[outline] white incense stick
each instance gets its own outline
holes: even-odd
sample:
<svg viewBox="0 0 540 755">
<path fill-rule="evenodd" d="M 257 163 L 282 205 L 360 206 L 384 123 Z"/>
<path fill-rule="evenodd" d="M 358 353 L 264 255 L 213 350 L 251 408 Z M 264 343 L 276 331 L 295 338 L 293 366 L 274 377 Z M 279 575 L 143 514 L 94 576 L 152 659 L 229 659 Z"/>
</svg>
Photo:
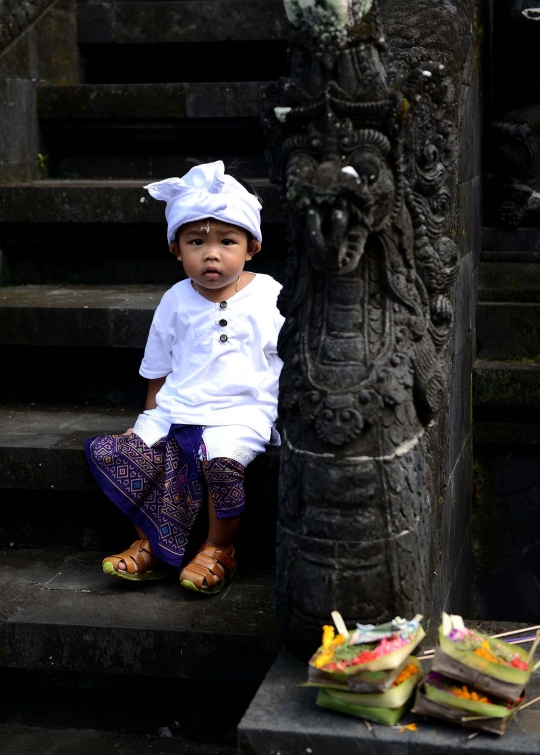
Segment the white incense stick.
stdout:
<svg viewBox="0 0 540 755">
<path fill-rule="evenodd" d="M 527 660 L 527 665 L 529 665 L 533 658 L 537 647 L 540 641 L 540 628 L 536 633 L 536 637 L 532 646 L 531 646 Z"/>
<path fill-rule="evenodd" d="M 347 638 L 349 637 L 349 633 L 344 621 L 341 615 L 338 611 L 332 611 L 331 615 L 337 630 L 339 634 Z"/>
<path fill-rule="evenodd" d="M 540 630 L 540 625 L 532 626 L 517 630 L 513 630 L 508 632 L 490 636 L 490 639 L 498 639 L 509 636 L 518 634 L 522 634 L 529 631 Z M 434 654 L 435 650 L 433 649 L 429 649 L 424 651 L 424 655 L 418 658 L 418 660 L 422 660 L 426 659 L 430 657 Z M 523 641 L 533 641 L 528 639 Z M 536 650 L 536 646 L 534 649 Z"/>
<path fill-rule="evenodd" d="M 520 706 L 519 706 L 518 710 L 520 711 L 536 702 L 540 701 L 540 695 L 532 700 Z"/>
<path fill-rule="evenodd" d="M 540 625 L 535 625 L 537 626 L 532 626 L 517 630 L 506 632 L 496 635 L 491 636 L 491 639 L 496 639 L 517 634 L 521 634 L 523 633 L 540 629 Z"/>
<path fill-rule="evenodd" d="M 461 721 L 466 722 L 480 720 L 492 719 L 495 717 L 493 716 L 488 715 L 484 715 L 482 716 L 473 716 L 463 717 L 462 716 Z"/>
</svg>

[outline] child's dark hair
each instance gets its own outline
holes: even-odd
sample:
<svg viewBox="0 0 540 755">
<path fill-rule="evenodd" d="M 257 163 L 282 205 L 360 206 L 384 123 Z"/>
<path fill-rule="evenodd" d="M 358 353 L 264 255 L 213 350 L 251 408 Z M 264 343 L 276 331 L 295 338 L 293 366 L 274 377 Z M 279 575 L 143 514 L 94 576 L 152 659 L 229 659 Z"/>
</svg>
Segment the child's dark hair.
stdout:
<svg viewBox="0 0 540 755">
<path fill-rule="evenodd" d="M 261 198 L 254 188 L 245 178 L 240 175 L 247 167 L 245 161 L 239 158 L 235 158 L 229 163 L 225 165 L 225 173 L 232 176 L 239 183 L 250 193 L 256 197 L 262 205 L 263 203 Z M 187 158 L 186 162 L 190 163 L 194 166 L 203 164 L 201 161 L 195 158 Z M 249 243 L 254 239 L 253 234 L 245 228 Z M 181 228 L 178 228 L 175 234 L 174 240 L 178 242 Z M 214 158 L 209 158 L 204 162 L 213 162 Z"/>
</svg>

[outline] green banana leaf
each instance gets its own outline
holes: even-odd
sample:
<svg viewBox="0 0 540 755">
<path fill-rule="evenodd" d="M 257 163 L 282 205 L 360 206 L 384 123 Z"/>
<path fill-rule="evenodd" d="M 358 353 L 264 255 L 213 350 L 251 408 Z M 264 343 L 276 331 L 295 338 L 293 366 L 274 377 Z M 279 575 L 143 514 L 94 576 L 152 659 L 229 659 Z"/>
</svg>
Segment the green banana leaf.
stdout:
<svg viewBox="0 0 540 755">
<path fill-rule="evenodd" d="M 349 705 L 335 698 L 328 689 L 320 688 L 316 702 L 318 706 L 365 719 L 381 724 L 392 726 L 396 724 L 405 713 L 409 707 L 411 700 L 410 698 L 402 707 L 395 709 Z"/>
<path fill-rule="evenodd" d="M 456 696 L 451 693 L 426 684 L 422 689 L 427 698 L 439 704 L 468 712 L 472 715 L 485 716 L 489 716 L 495 718 L 506 718 L 514 713 L 514 708 L 507 708 L 506 706 L 487 703 L 481 703 L 476 701 L 464 699 Z"/>
<path fill-rule="evenodd" d="M 476 654 L 471 650 L 464 649 L 457 643 L 445 636 L 441 626 L 439 630 L 439 645 L 442 651 L 447 655 L 461 663 L 496 679 L 523 687 L 528 683 L 533 669 L 532 660 L 529 664 L 528 670 L 522 670 L 490 661 Z M 518 646 L 505 643 L 501 640 L 496 640 L 513 652 L 517 653 L 522 661 L 527 662 L 528 654 L 526 650 Z"/>
</svg>

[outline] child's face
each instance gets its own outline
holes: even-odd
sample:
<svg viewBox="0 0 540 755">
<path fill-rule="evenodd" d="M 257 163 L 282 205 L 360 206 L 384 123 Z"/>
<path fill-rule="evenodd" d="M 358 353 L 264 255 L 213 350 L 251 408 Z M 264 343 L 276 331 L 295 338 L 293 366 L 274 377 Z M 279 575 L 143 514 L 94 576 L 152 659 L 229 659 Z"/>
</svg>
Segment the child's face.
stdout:
<svg viewBox="0 0 540 755">
<path fill-rule="evenodd" d="M 183 264 L 186 274 L 198 285 L 210 290 L 218 291 L 236 282 L 246 264 L 261 247 L 260 243 L 254 239 L 248 242 L 247 232 L 240 227 L 210 218 L 185 224 L 180 230 L 178 241 L 174 241 L 169 245 L 170 250 Z"/>
</svg>

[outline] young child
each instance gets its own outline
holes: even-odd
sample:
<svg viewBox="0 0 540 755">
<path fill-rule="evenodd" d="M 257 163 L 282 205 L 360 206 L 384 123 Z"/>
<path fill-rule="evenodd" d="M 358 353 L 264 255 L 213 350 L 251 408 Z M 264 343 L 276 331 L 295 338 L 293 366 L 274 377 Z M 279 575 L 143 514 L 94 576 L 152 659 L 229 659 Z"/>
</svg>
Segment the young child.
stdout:
<svg viewBox="0 0 540 755">
<path fill-rule="evenodd" d="M 223 161 L 193 167 L 182 179 L 172 178 L 145 187 L 154 198 L 166 201 L 169 249 L 183 265 L 188 277 L 166 292 L 155 312 L 139 374 L 149 379 L 146 409 L 127 433 L 89 439 L 86 444 L 87 457 L 93 473 L 105 494 L 133 521 L 138 538 L 129 549 L 103 560 L 104 573 L 130 580 L 162 579 L 166 576 L 157 559 L 180 568 L 192 526 L 207 495 L 209 534 L 194 559 L 180 570 L 180 583 L 187 589 L 213 594 L 219 592 L 236 572 L 234 541 L 244 507 L 244 468 L 269 445 L 280 445 L 274 425 L 277 414 L 278 381 L 282 363 L 277 354 L 277 339 L 283 320 L 275 304 L 281 286 L 270 276 L 245 272 L 244 267 L 261 248 L 260 204 L 256 196 L 224 171 Z"/>
</svg>

